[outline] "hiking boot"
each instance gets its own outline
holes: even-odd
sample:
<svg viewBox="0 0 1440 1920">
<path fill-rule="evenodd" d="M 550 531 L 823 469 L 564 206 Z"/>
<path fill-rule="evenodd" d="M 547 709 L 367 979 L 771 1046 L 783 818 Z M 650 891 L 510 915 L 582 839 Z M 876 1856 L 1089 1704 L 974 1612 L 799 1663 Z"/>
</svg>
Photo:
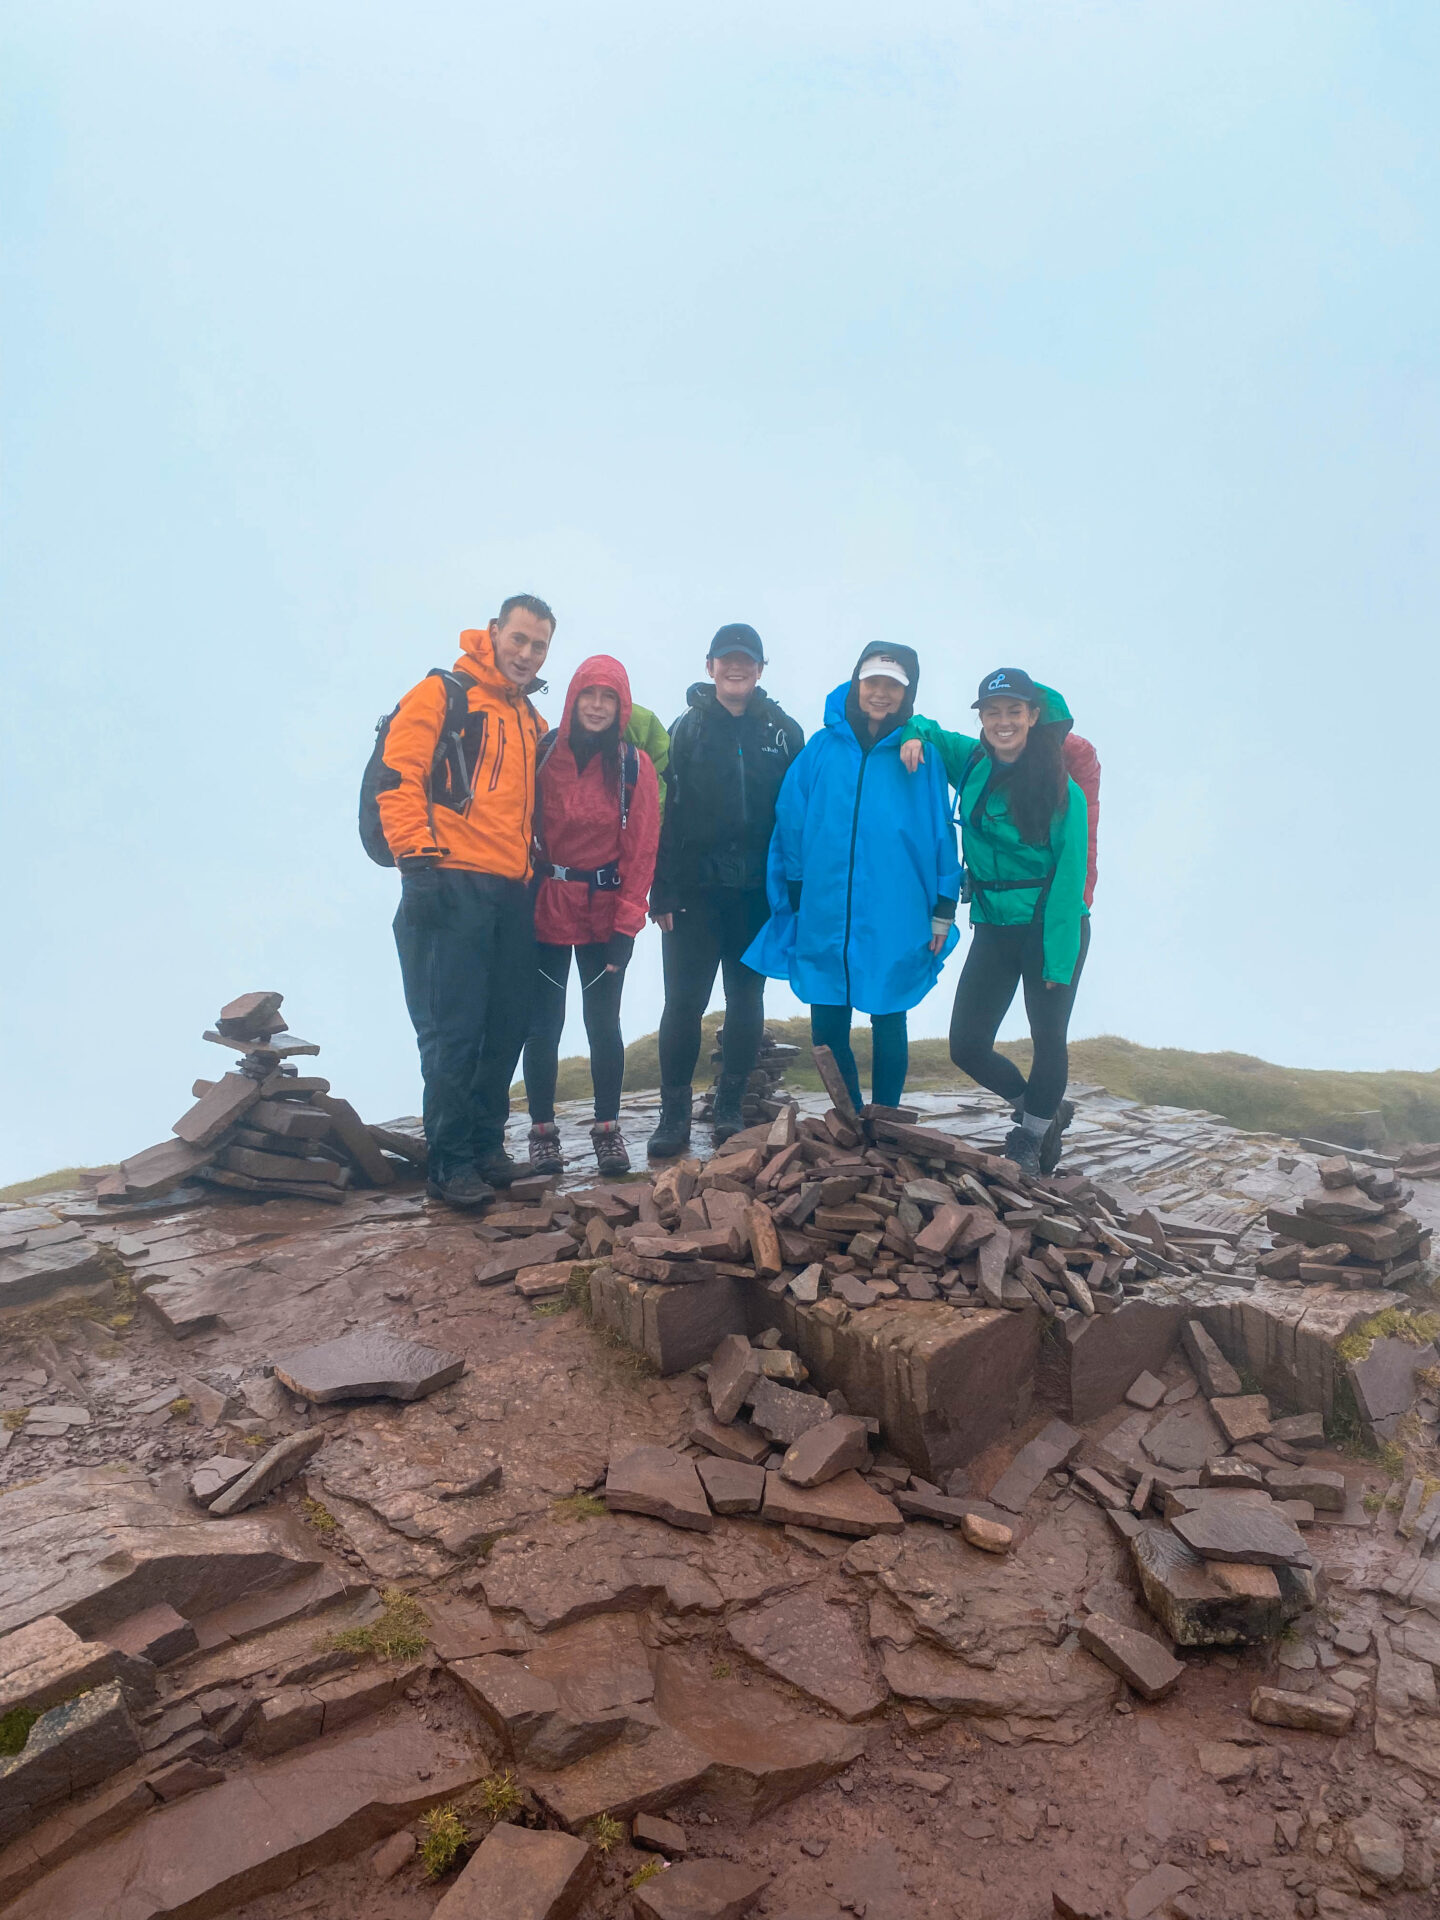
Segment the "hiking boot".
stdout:
<svg viewBox="0 0 1440 1920">
<path fill-rule="evenodd" d="M 618 1121 L 595 1122 L 590 1131 L 599 1172 L 606 1177 L 624 1175 L 632 1169 L 625 1141 Z"/>
<path fill-rule="evenodd" d="M 515 1181 L 527 1176 L 529 1169 L 520 1165 L 509 1156 L 502 1143 L 479 1154 L 476 1160 L 476 1170 L 482 1181 L 488 1181 L 494 1188 L 507 1188 Z"/>
<path fill-rule="evenodd" d="M 1007 1136 L 1002 1149 L 1003 1154 L 1018 1166 L 1022 1174 L 1034 1178 L 1039 1177 L 1041 1170 L 1039 1149 L 1042 1136 L 1035 1134 L 1018 1125 L 1013 1127 Z"/>
<path fill-rule="evenodd" d="M 722 1073 L 716 1082 L 712 1123 L 713 1141 L 717 1147 L 744 1129 L 746 1124 L 742 1113 L 742 1100 L 748 1084 L 748 1075 Z"/>
<path fill-rule="evenodd" d="M 480 1210 L 496 1199 L 495 1190 L 476 1169 L 464 1169 L 438 1179 L 427 1180 L 427 1193 L 459 1210 Z"/>
<path fill-rule="evenodd" d="M 661 1087 L 661 1115 L 659 1123 L 647 1142 L 647 1155 L 650 1159 L 679 1157 L 688 1151 L 691 1139 L 692 1109 L 692 1088 L 690 1084 L 675 1087 Z"/>
<path fill-rule="evenodd" d="M 528 1136 L 528 1162 L 531 1173 L 538 1175 L 559 1175 L 563 1170 L 564 1163 L 561 1151 L 558 1125 L 553 1122 L 532 1124 Z"/>
<path fill-rule="evenodd" d="M 1041 1140 L 1039 1150 L 1039 1162 L 1041 1174 L 1048 1176 L 1058 1168 L 1063 1152 L 1063 1133 L 1073 1119 L 1075 1111 L 1074 1103 L 1062 1099 L 1055 1115 Z"/>
</svg>

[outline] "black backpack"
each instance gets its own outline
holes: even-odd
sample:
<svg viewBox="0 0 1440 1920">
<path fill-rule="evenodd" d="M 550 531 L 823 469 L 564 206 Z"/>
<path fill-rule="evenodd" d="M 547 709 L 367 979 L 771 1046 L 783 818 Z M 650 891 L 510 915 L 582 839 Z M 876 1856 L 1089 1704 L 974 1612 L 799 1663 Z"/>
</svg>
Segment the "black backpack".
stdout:
<svg viewBox="0 0 1440 1920">
<path fill-rule="evenodd" d="M 432 802 L 456 809 L 463 808 L 472 798 L 471 775 L 464 752 L 464 729 L 469 715 L 468 694 L 475 682 L 471 676 L 436 667 L 426 677 L 439 679 L 445 687 L 446 708 L 431 767 L 428 790 Z M 401 775 L 385 763 L 383 756 L 390 725 L 399 709 L 398 705 L 377 722 L 375 743 L 363 773 L 359 801 L 358 829 L 363 848 L 372 861 L 385 868 L 396 864 L 382 828 L 377 797 L 400 785 Z"/>
</svg>

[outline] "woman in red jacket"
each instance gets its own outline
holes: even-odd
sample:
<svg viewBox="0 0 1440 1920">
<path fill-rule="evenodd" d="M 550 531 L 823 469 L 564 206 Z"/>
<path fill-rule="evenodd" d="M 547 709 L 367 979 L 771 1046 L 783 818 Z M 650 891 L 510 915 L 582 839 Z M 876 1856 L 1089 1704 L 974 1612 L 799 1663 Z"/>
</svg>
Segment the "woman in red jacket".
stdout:
<svg viewBox="0 0 1440 1920">
<path fill-rule="evenodd" d="M 590 1132 L 602 1175 L 628 1172 L 629 1159 L 617 1119 L 625 1057 L 619 1012 L 625 972 L 635 937 L 645 923 L 659 834 L 658 779 L 651 759 L 623 738 L 632 713 L 627 672 L 617 660 L 600 654 L 583 662 L 571 681 L 560 726 L 542 741 L 537 759 L 537 875 L 541 877 L 535 912 L 539 973 L 523 1068 L 530 1116 L 529 1161 L 538 1172 L 557 1172 L 563 1167 L 554 1110 L 558 1050 L 565 1018 L 566 984 L 573 951 L 580 979 L 595 1101 L 595 1122 Z"/>
</svg>

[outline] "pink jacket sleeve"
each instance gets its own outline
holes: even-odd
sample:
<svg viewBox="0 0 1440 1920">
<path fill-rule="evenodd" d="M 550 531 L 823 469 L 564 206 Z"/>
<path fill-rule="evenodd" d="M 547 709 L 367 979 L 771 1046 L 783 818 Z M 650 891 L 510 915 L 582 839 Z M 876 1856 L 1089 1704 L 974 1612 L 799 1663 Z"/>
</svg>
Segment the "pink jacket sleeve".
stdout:
<svg viewBox="0 0 1440 1920">
<path fill-rule="evenodd" d="M 658 780 L 652 760 L 643 750 L 637 749 L 637 779 L 621 841 L 619 861 L 621 881 L 615 908 L 614 931 L 634 938 L 646 924 L 648 898 L 655 868 L 660 826 Z"/>
</svg>

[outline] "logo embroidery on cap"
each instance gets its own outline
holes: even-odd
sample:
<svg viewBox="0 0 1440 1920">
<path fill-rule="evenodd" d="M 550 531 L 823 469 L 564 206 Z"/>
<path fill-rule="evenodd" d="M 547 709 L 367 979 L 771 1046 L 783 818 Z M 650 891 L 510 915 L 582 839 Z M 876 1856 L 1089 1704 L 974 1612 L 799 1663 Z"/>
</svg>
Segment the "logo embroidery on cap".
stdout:
<svg viewBox="0 0 1440 1920">
<path fill-rule="evenodd" d="M 994 691 L 1008 688 L 1008 679 L 1003 671 L 992 677 L 987 690 Z"/>
</svg>

